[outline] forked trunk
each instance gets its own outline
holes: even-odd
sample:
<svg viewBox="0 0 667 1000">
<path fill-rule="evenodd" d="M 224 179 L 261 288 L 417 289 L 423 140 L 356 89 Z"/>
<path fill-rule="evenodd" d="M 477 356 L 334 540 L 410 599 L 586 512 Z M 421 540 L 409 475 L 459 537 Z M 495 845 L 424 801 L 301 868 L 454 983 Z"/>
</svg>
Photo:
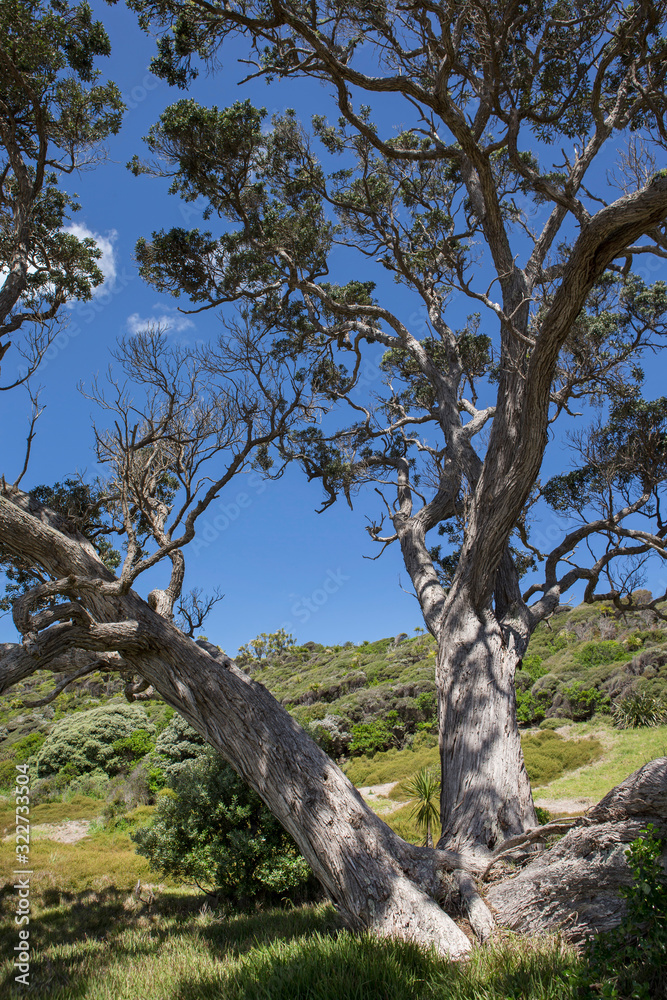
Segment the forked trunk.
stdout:
<svg viewBox="0 0 667 1000">
<path fill-rule="evenodd" d="M 492 850 L 503 840 L 537 824 L 530 785 L 524 763 L 517 723 L 514 681 L 517 659 L 517 653 L 507 646 L 498 622 L 490 611 L 486 616 L 479 616 L 472 607 L 459 600 L 446 619 L 440 637 L 436 673 L 440 703 L 439 728 L 442 769 L 441 803 L 442 833 L 440 846 L 456 849 Z"/>
</svg>

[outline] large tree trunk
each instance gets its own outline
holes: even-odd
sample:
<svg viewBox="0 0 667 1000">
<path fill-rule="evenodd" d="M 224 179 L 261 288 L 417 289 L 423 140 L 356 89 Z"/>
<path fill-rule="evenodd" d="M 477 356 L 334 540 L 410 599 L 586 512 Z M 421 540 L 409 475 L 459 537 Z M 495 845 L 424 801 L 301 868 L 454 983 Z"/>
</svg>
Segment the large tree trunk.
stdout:
<svg viewBox="0 0 667 1000">
<path fill-rule="evenodd" d="M 518 660 L 517 651 L 507 642 L 493 613 L 479 614 L 463 597 L 459 597 L 445 617 L 440 635 L 436 674 L 439 696 L 439 729 L 442 770 L 441 806 L 442 832 L 440 844 L 457 849 L 493 850 L 502 840 L 537 825 L 529 779 L 525 768 L 516 717 L 515 672 Z"/>
</svg>

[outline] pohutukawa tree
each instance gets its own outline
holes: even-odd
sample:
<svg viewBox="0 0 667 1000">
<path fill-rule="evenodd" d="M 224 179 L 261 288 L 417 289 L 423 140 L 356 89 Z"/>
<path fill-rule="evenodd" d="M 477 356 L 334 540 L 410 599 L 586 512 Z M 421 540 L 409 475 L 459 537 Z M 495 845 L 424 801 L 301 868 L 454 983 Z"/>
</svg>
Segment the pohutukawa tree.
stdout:
<svg viewBox="0 0 667 1000">
<path fill-rule="evenodd" d="M 489 3 L 349 4 L 132 2 L 142 19 L 166 27 L 153 70 L 186 87 L 197 55 L 213 64 L 240 35 L 255 54 L 254 76 L 311 78 L 328 85 L 341 115 L 335 123 L 315 116 L 308 131 L 292 111 L 269 121 L 246 100 L 222 111 L 182 99 L 167 110 L 146 139 L 155 159 L 134 169 L 173 177 L 172 191 L 186 199 L 203 198 L 217 231 L 160 231 L 137 247 L 143 276 L 157 288 L 188 297 L 199 310 L 241 300 L 253 321 L 273 331 L 273 356 L 300 359 L 340 420 L 331 433 L 313 426 L 282 440 L 282 454 L 300 459 L 310 477 L 321 477 L 329 503 L 367 483 L 380 484 L 386 509 L 369 534 L 382 545 L 398 542 L 427 626 L 439 643 L 437 667 L 442 768 L 442 845 L 488 849 L 536 822 L 515 716 L 514 676 L 535 626 L 552 614 L 566 590 L 584 579 L 587 599 L 628 601 L 614 564 L 664 551 L 660 495 L 665 476 L 665 402 L 644 403 L 639 357 L 661 344 L 666 330 L 667 290 L 663 282 L 648 286 L 634 264 L 667 255 L 667 171 L 657 171 L 653 154 L 665 149 L 665 3 Z M 584 466 L 542 489 L 538 481 L 551 425 L 560 417 L 603 400 L 610 406 L 584 442 Z M 537 552 L 526 529 L 530 506 L 543 496 L 561 511 L 582 515 L 552 553 Z M 366 402 L 355 391 L 369 345 L 383 345 L 379 366 L 386 378 Z M 331 281 L 330 255 L 341 246 L 357 250 L 353 281 Z M 599 161 L 613 143 L 625 147 L 612 182 L 603 181 Z M 374 118 L 373 95 L 392 95 L 393 130 Z M 521 570 L 545 558 L 545 580 L 521 593 Z M 403 294 L 375 293 L 377 263 L 393 277 Z M 574 553 L 585 541 L 594 558 L 580 566 Z M 447 552 L 426 540 L 434 528 L 447 539 Z"/>
<path fill-rule="evenodd" d="M 123 106 L 118 88 L 112 83 L 98 84 L 99 71 L 94 70 L 94 58 L 110 54 L 110 44 L 101 22 L 93 21 L 88 4 L 27 3 L 22 0 L 7 0 L 0 12 L 0 362 L 18 335 L 19 372 L 0 379 L 0 389 L 10 389 L 29 380 L 58 330 L 59 313 L 66 301 L 88 299 L 104 278 L 97 262 L 102 253 L 92 239 L 80 239 L 63 227 L 79 206 L 59 185 L 60 176 L 92 164 L 102 156 L 101 143 L 120 128 Z"/>
<path fill-rule="evenodd" d="M 189 200 L 204 197 L 218 230 L 158 232 L 137 247 L 143 276 L 161 290 L 189 297 L 195 310 L 237 304 L 217 346 L 194 352 L 168 350 L 158 331 L 121 346 L 119 359 L 136 387 L 135 399 L 118 387 L 100 400 L 114 412 L 114 431 L 97 433 L 98 455 L 109 463 L 109 480 L 78 519 L 60 515 L 10 486 L 0 496 L 1 555 L 37 569 L 43 578 L 13 602 L 22 644 L 3 648 L 0 690 L 42 667 L 64 675 L 53 692 L 102 663 L 126 676 L 131 700 L 157 690 L 230 761 L 290 832 L 351 926 L 417 938 L 457 957 L 471 946 L 437 901 L 450 895 L 445 870 L 453 873 L 474 929 L 484 939 L 494 927 L 470 874 L 483 877 L 507 851 L 527 850 L 573 822 L 533 830 L 535 816 L 516 725 L 514 676 L 532 631 L 576 581 L 586 581 L 586 596 L 626 606 L 636 560 L 664 552 L 661 494 L 665 477 L 666 403 L 642 400 L 639 360 L 665 333 L 666 288 L 644 283 L 634 262 L 666 255 L 667 183 L 647 151 L 664 148 L 666 4 L 461 3 L 330 5 L 134 1 L 145 22 L 166 28 L 154 68 L 171 82 L 187 86 L 193 56 L 215 62 L 228 37 L 242 34 L 257 55 L 257 74 L 311 77 L 330 85 L 341 114 L 336 124 L 315 118 L 310 136 L 292 112 L 268 122 L 246 101 L 221 112 L 181 100 L 167 110 L 147 138 L 154 159 L 134 170 L 172 176 L 174 192 Z M 335 764 L 308 738 L 269 694 L 208 643 L 195 644 L 172 619 L 183 581 L 183 548 L 194 535 L 197 519 L 235 474 L 255 460 L 268 472 L 296 459 L 325 486 L 328 504 L 369 482 L 382 491 L 387 527 L 370 525 L 373 540 L 399 543 L 428 627 L 439 641 L 437 671 L 442 759 L 441 839 L 436 850 L 406 844 L 371 812 Z M 649 765 L 615 790 L 552 850 L 488 893 L 500 918 L 522 928 L 557 926 L 578 910 L 581 930 L 615 918 L 613 887 L 628 876 L 622 849 L 648 819 L 665 828 L 666 760 Z M 542 486 L 539 481 L 551 421 L 601 400 L 609 404 L 580 442 L 581 467 Z M 531 505 L 543 497 L 559 511 L 581 516 L 552 553 L 538 553 L 527 532 Z M 128 540 L 118 577 L 99 558 L 99 522 L 118 529 Z M 617 169 L 622 190 L 615 192 L 594 168 L 603 144 L 614 137 L 629 148 Z M 169 559 L 170 582 L 144 602 L 132 588 L 141 572 Z M 407 123 L 390 134 L 363 103 L 373 93 L 394 95 L 394 117 Z M 357 252 L 354 281 L 331 281 L 329 259 L 341 244 Z M 385 374 L 367 401 L 354 394 L 366 356 Z M 395 278 L 407 307 L 373 285 L 376 261 Z M 544 557 L 545 579 L 521 594 L 521 570 Z M 418 302 L 424 309 L 420 327 L 406 318 Z M 321 426 L 311 423 L 316 406 L 331 410 Z M 433 544 L 432 531 L 442 530 L 451 551 Z M 592 559 L 580 566 L 574 554 L 582 542 Z M 468 298 L 479 316 L 460 313 Z"/>
</svg>

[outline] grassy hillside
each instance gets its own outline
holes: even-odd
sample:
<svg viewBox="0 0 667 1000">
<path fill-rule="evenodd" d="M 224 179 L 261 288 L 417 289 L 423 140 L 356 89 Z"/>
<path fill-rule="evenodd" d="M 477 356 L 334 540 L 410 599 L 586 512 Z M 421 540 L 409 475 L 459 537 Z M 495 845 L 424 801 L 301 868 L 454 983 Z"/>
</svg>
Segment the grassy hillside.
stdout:
<svg viewBox="0 0 667 1000">
<path fill-rule="evenodd" d="M 29 708 L 24 702 L 44 698 L 53 683 L 47 673 L 28 679 L 0 704 L 0 789 L 14 777 L 16 763 L 30 762 L 32 781 L 31 893 L 32 995 L 60 1000 L 130 1000 L 149 995 L 171 1000 L 212 997 L 230 1000 L 404 1000 L 415 997 L 553 1000 L 572 996 L 567 974 L 582 960 L 557 940 L 529 942 L 503 938 L 496 948 L 475 952 L 471 962 L 458 968 L 413 947 L 344 932 L 333 909 L 324 905 L 242 914 L 202 907 L 202 896 L 164 879 L 158 884 L 129 836 L 152 815 L 160 778 L 151 750 L 168 736 L 173 710 L 158 701 L 127 709 L 119 681 L 108 675 L 94 675 L 72 686 L 55 704 Z M 617 619 L 610 608 L 584 607 L 562 610 L 536 631 L 516 681 L 524 752 L 536 798 L 554 811 L 580 811 L 648 759 L 667 753 L 667 725 L 622 729 L 613 723 L 633 721 L 627 705 L 655 718 L 667 691 L 667 629 L 653 616 L 644 613 Z M 371 804 L 401 836 L 416 842 L 424 839 L 414 822 L 407 783 L 422 767 L 438 767 L 434 677 L 435 643 L 428 635 L 336 646 L 305 643 L 262 658 L 242 654 L 238 664 L 263 683 L 340 763 Z M 0 888 L 0 991 L 13 995 L 14 899 L 10 881 Z M 84 734 L 91 767 L 58 744 L 64 732 Z M 13 834 L 13 802 L 0 796 L 0 837 Z M 108 723 L 101 738 L 91 725 L 101 710 Z M 138 899 L 132 890 L 140 879 L 144 896 Z"/>
<path fill-rule="evenodd" d="M 666 752 L 666 728 L 614 729 L 627 705 L 661 707 L 667 693 L 667 628 L 653 612 L 638 612 L 619 617 L 611 606 L 584 605 L 572 609 L 563 607 L 536 630 L 517 678 L 518 713 L 524 730 L 524 751 L 532 783 L 547 798 L 598 797 L 648 758 Z M 252 656 L 252 642 L 238 658 L 239 665 L 267 687 L 330 754 L 341 762 L 357 786 L 405 781 L 423 766 L 437 766 L 434 669 L 436 644 L 430 635 L 402 636 L 369 642 L 325 647 L 313 642 L 284 648 L 269 656 Z M 36 803 L 80 795 L 109 799 L 117 813 L 150 800 L 148 753 L 174 713 L 160 701 L 143 704 L 138 724 L 144 738 L 120 751 L 115 767 L 100 777 L 99 766 L 68 762 L 66 766 L 36 767 L 55 725 L 98 707 L 124 705 L 120 681 L 107 674 L 93 675 L 73 685 L 53 704 L 31 708 L 24 703 L 45 698 L 53 681 L 46 673 L 29 678 L 0 703 L 0 790 L 11 783 L 17 763 L 32 761 Z M 143 787 L 126 788 L 128 772 L 144 763 Z M 402 785 L 393 794 L 400 801 Z"/>
</svg>

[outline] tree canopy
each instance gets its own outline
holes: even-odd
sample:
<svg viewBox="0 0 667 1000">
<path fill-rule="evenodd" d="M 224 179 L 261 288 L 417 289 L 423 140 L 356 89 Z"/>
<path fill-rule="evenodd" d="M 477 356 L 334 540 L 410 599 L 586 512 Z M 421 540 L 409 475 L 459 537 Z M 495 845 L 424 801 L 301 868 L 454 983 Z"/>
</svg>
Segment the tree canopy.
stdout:
<svg viewBox="0 0 667 1000">
<path fill-rule="evenodd" d="M 123 106 L 118 89 L 113 83 L 99 84 L 95 60 L 110 53 L 110 44 L 101 21 L 93 21 L 89 4 L 37 3 L 9 0 L 0 11 L 0 281 L 0 361 L 13 342 L 3 339 L 22 331 L 17 346 L 24 363 L 19 377 L 1 387 L 8 390 L 33 375 L 54 334 L 56 318 L 65 301 L 88 298 L 103 279 L 97 262 L 102 253 L 92 239 L 80 239 L 65 226 L 79 206 L 62 185 L 62 178 L 101 156 L 101 142 L 120 128 Z"/>
</svg>

